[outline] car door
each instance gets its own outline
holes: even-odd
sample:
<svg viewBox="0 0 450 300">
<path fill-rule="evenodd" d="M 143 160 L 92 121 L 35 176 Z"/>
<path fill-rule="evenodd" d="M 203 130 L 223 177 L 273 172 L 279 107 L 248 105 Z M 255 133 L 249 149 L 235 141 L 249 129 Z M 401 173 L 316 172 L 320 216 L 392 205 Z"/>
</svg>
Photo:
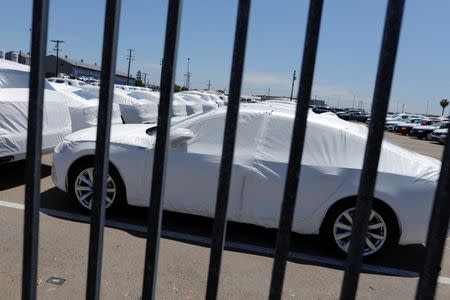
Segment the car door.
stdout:
<svg viewBox="0 0 450 300">
<path fill-rule="evenodd" d="M 264 133 L 258 148 L 253 172 L 246 178 L 243 199 L 242 217 L 250 223 L 266 227 L 277 228 L 285 183 L 292 131 L 293 118 L 271 116 L 266 119 Z M 300 182 L 298 190 L 293 229 L 297 232 L 303 232 L 303 225 L 312 214 L 331 197 L 348 178 L 349 172 L 342 168 L 333 167 L 332 163 L 326 160 L 333 160 L 332 156 L 333 148 L 338 144 L 333 135 L 338 134 L 331 129 L 315 128 L 315 123 L 308 123 L 307 131 L 303 155 Z"/>
<path fill-rule="evenodd" d="M 210 217 L 214 216 L 216 201 L 222 150 L 223 136 L 225 120 L 225 111 L 212 114 L 211 117 L 203 117 L 186 128 L 194 132 L 194 137 L 183 147 L 178 147 L 169 151 L 164 204 L 164 208 L 168 210 Z M 264 117 L 243 113 L 239 115 L 234 159 L 229 196 L 228 217 L 232 220 L 237 220 L 242 205 L 241 197 L 243 185 L 243 180 L 251 167 L 251 163 L 256 147 L 255 142 Z"/>
</svg>

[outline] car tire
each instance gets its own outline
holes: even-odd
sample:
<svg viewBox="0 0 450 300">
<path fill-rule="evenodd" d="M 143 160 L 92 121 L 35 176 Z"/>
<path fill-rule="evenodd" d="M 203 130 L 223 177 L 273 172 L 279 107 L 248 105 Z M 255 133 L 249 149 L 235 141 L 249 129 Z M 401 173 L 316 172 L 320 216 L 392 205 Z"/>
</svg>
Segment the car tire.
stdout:
<svg viewBox="0 0 450 300">
<path fill-rule="evenodd" d="M 395 215 L 383 205 L 377 202 L 374 202 L 369 222 L 369 230 L 367 236 L 370 243 L 366 242 L 363 257 L 372 257 L 380 255 L 398 243 L 398 227 Z M 321 230 L 321 235 L 325 238 L 327 243 L 341 256 L 346 256 L 351 238 L 351 228 L 352 222 L 350 221 L 354 212 L 355 206 L 355 201 L 345 201 L 331 208 L 326 217 Z"/>
<path fill-rule="evenodd" d="M 73 166 L 70 171 L 68 183 L 68 188 L 70 195 L 75 201 L 79 205 L 84 209 L 91 210 L 90 206 L 92 199 L 93 188 L 92 184 L 93 172 L 93 162 L 89 161 L 83 161 Z M 106 205 L 107 211 L 116 210 L 125 206 L 126 202 L 126 196 L 124 184 L 116 169 L 111 164 L 109 167 L 109 175 L 107 183 L 107 198 L 113 201 L 107 201 Z"/>
</svg>

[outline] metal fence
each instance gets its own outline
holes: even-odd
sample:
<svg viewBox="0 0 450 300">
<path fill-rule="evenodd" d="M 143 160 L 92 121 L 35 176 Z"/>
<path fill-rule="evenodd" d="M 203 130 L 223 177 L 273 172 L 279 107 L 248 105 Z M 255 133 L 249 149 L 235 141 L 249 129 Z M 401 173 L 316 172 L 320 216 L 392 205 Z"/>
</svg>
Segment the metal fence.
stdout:
<svg viewBox="0 0 450 300">
<path fill-rule="evenodd" d="M 355 299 L 362 260 L 364 240 L 368 225 L 368 216 L 371 209 L 384 128 L 394 69 L 404 7 L 404 0 L 388 0 L 383 36 L 373 97 L 372 114 L 364 160 L 357 201 L 352 242 L 349 250 L 340 299 Z M 22 299 L 36 299 L 40 194 L 40 182 L 44 77 L 45 71 L 44 59 L 46 51 L 49 0 L 34 0 L 33 6 L 31 51 L 32 55 L 29 92 L 28 136 L 27 141 L 24 240 L 22 292 Z M 99 299 L 105 215 L 106 180 L 108 172 L 110 128 L 114 71 L 116 67 L 117 48 L 121 0 L 107 0 L 103 44 L 100 97 L 95 158 L 95 181 L 90 236 L 86 299 Z M 273 268 L 269 299 L 281 298 L 299 177 L 316 56 L 322 12 L 323 0 L 311 0 L 309 10 L 294 125 Z M 157 269 L 162 213 L 162 202 L 164 190 L 167 143 L 170 121 L 170 110 L 173 92 L 181 13 L 182 0 L 169 0 L 165 38 L 164 55 L 161 74 L 161 91 L 150 201 L 148 230 L 142 299 L 154 299 L 157 279 Z M 225 238 L 228 200 L 234 150 L 251 0 L 240 0 L 238 7 L 227 111 L 218 188 L 206 294 L 206 299 L 216 299 L 219 284 L 220 270 Z M 440 177 L 438 183 L 427 239 L 425 264 L 417 289 L 416 299 L 428 299 L 434 297 L 450 215 L 449 173 L 450 149 L 447 137 Z"/>
</svg>

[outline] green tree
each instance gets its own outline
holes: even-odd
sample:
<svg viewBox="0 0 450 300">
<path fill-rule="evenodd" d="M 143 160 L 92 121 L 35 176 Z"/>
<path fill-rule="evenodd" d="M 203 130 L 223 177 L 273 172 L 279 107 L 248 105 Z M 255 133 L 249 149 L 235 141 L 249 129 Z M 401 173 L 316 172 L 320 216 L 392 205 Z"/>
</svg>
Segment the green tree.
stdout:
<svg viewBox="0 0 450 300">
<path fill-rule="evenodd" d="M 136 79 L 135 84 L 137 86 L 142 86 L 140 87 L 144 86 L 144 83 L 142 81 L 142 77 L 141 72 L 142 71 L 138 70 L 136 75 Z"/>
<path fill-rule="evenodd" d="M 442 116 L 444 115 L 444 111 L 447 106 L 449 105 L 449 101 L 446 99 L 442 99 L 440 102 L 440 104 L 442 108 Z"/>
<path fill-rule="evenodd" d="M 174 88 L 174 92 L 181 92 L 182 90 L 182 89 L 179 85 L 175 84 Z"/>
</svg>

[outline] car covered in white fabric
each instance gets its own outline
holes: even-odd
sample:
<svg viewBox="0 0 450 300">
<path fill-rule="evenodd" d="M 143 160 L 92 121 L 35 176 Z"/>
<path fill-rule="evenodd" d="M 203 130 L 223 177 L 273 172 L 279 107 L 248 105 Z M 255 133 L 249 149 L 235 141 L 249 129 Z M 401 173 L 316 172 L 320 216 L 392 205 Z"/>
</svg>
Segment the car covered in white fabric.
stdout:
<svg viewBox="0 0 450 300">
<path fill-rule="evenodd" d="M 72 127 L 72 131 L 75 131 L 94 126 L 97 126 L 97 120 L 99 101 L 96 95 L 78 87 L 76 87 L 59 83 L 50 83 L 53 87 L 65 97 L 61 99 L 67 103 L 70 112 Z M 122 124 L 121 112 L 118 104 L 113 103 L 112 109 L 111 124 Z"/>
<path fill-rule="evenodd" d="M 88 84 L 80 80 L 62 77 L 51 77 L 46 79 L 51 83 L 55 83 L 62 84 L 74 87 L 81 87 L 86 85 Z"/>
<path fill-rule="evenodd" d="M 367 138 L 367 127 L 348 122 L 331 115 L 321 115 L 310 112 L 303 155 L 301 176 L 292 231 L 303 234 L 323 234 L 332 246 L 343 253 L 347 252 L 352 234 L 353 216 Z M 228 219 L 237 222 L 253 224 L 269 228 L 278 227 L 294 118 L 293 110 L 288 108 L 273 109 L 261 104 L 241 105 L 239 115 L 237 136 L 229 198 Z M 373 208 L 370 214 L 364 256 L 376 254 L 397 243 L 404 244 L 424 243 L 435 190 L 440 168 L 440 161 L 403 149 L 384 140 L 382 147 Z M 214 217 L 215 204 L 221 158 L 226 109 L 220 108 L 214 111 L 189 117 L 172 125 L 170 134 L 164 209 L 171 211 L 208 217 Z M 110 172 L 108 180 L 106 205 L 109 209 L 125 204 L 144 207 L 149 205 L 153 159 L 156 134 L 156 127 L 141 125 L 119 125 L 112 127 L 110 153 Z M 53 158 L 53 181 L 57 187 L 69 193 L 74 201 L 87 209 L 91 209 L 93 184 L 93 156 L 95 148 L 95 130 L 87 129 L 68 136 L 55 150 Z"/>
<path fill-rule="evenodd" d="M 224 100 L 221 99 L 217 94 L 208 92 L 207 91 L 203 91 L 189 90 L 191 91 L 187 91 L 181 92 L 185 94 L 197 95 L 199 96 L 205 101 L 216 103 L 219 107 L 224 106 Z"/>
<path fill-rule="evenodd" d="M 186 101 L 192 105 L 201 105 L 203 112 L 209 112 L 209 111 L 217 109 L 219 107 L 218 104 L 208 98 L 206 98 L 194 93 L 183 92 L 179 92 L 174 94 L 174 97 L 176 97 L 185 101 Z"/>
<path fill-rule="evenodd" d="M 145 124 L 156 123 L 157 117 L 157 104 L 150 101 L 144 99 L 138 100 L 134 98 L 127 95 L 128 91 L 123 90 L 118 88 L 113 88 L 113 101 L 119 105 L 120 110 L 123 121 L 126 124 Z M 100 90 L 100 86 L 84 86 L 83 89 L 95 95 L 98 97 Z"/>
<path fill-rule="evenodd" d="M 172 100 L 171 111 L 171 116 L 174 117 L 181 118 L 190 115 L 202 112 L 203 111 L 201 105 L 197 103 L 191 103 L 186 101 L 182 98 L 179 97 L 175 94 Z M 159 105 L 160 96 L 160 92 L 150 91 L 145 91 L 139 90 L 128 93 L 128 96 L 138 99 L 145 99 L 153 102 Z"/>
<path fill-rule="evenodd" d="M 29 67 L 15 62 L 0 59 L 0 163 L 15 161 L 25 159 L 26 153 L 27 130 L 28 124 L 29 82 Z M 50 153 L 56 145 L 62 141 L 64 137 L 72 132 L 71 127 L 71 120 L 68 107 L 65 101 L 60 101 L 65 97 L 53 89 L 49 83 L 45 81 L 43 116 L 42 147 L 43 153 Z"/>
</svg>

